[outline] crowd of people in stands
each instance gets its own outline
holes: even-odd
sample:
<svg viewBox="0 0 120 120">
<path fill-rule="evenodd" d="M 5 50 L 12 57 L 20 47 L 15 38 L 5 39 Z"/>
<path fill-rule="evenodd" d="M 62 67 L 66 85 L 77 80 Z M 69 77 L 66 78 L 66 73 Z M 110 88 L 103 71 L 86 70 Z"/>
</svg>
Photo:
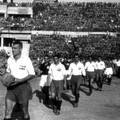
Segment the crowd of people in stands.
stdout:
<svg viewBox="0 0 120 120">
<path fill-rule="evenodd" d="M 20 26 L 15 28 L 19 30 L 22 26 L 24 30 L 52 30 L 71 31 L 106 31 L 104 32 L 109 31 L 114 32 L 119 31 L 120 27 L 119 25 L 120 23 L 120 4 L 118 3 L 105 3 L 100 2 L 96 3 L 64 3 L 66 4 L 58 3 L 54 3 L 50 4 L 46 3 L 36 3 L 32 4 L 33 10 L 33 18 L 29 18 L 29 17 L 24 20 L 24 26 L 23 24 L 19 24 L 19 25 Z M 6 18 L 4 23 L 1 19 L 0 22 L 1 23 L 2 22 L 7 27 L 12 20 L 8 21 Z M 14 21 L 14 25 L 21 23 L 21 17 L 17 16 L 17 21 Z M 23 6 L 27 6 L 25 5 L 23 4 Z M 8 24 L 5 23 L 9 22 L 8 23 Z"/>
<path fill-rule="evenodd" d="M 47 5 L 40 4 L 36 4 L 35 8 L 33 5 L 33 9 L 35 17 L 35 19 L 39 22 L 37 23 L 36 21 L 36 24 L 40 23 L 41 25 L 41 27 L 35 28 L 39 30 L 42 29 L 47 29 L 47 30 L 51 29 L 51 26 L 54 30 L 58 30 L 75 31 L 116 31 L 119 27 L 119 4 L 115 3 L 111 4 L 112 3 L 69 3 L 65 4 L 55 4 L 54 6 L 52 5 L 47 4 Z M 39 7 L 40 9 L 40 10 L 38 9 Z"/>
<path fill-rule="evenodd" d="M 50 52 L 59 53 L 63 55 L 61 56 L 70 56 L 74 54 L 74 52 L 78 52 L 80 54 L 84 57 L 91 56 L 100 56 L 104 58 L 112 57 L 113 58 L 117 56 L 119 56 L 119 37 L 117 37 L 106 35 L 97 35 L 81 36 L 74 38 L 66 38 L 66 36 L 50 35 L 36 35 L 32 36 L 32 38 L 33 41 L 31 45 L 30 54 L 31 58 L 35 58 L 45 56 L 43 55 Z"/>
<path fill-rule="evenodd" d="M 1 17 L 0 18 L 0 30 L 6 29 L 13 30 L 46 30 L 61 31 L 59 30 L 66 31 L 88 31 L 86 32 L 92 31 L 90 32 L 95 31 L 95 32 L 100 31 L 108 33 L 111 32 L 115 32 L 119 31 L 119 26 L 120 20 L 119 22 L 120 12 L 120 4 L 118 3 L 107 3 L 98 2 L 94 3 L 64 3 L 66 4 L 58 3 L 51 3 L 53 4 L 46 3 L 35 3 L 32 5 L 33 9 L 33 18 L 29 18 L 29 17 L 24 15 L 22 16 L 17 15 L 15 16 L 8 16 L 7 18 Z M 119 40 L 118 42 L 119 37 L 116 36 L 102 35 L 84 36 L 76 38 L 73 40 L 66 40 L 65 36 L 45 36 L 33 35 L 32 38 L 33 42 L 30 53 L 32 57 L 41 56 L 43 56 L 45 52 L 52 51 L 59 52 L 66 55 L 66 54 L 71 53 L 77 50 L 78 51 L 85 56 L 92 55 L 110 56 L 114 56 L 118 54 L 119 52 Z"/>
</svg>

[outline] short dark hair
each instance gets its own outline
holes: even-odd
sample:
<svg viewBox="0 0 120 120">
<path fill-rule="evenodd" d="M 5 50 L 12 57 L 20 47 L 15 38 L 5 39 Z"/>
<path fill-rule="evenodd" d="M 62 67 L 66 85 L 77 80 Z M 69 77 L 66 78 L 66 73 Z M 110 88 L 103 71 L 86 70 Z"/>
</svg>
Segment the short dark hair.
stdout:
<svg viewBox="0 0 120 120">
<path fill-rule="evenodd" d="M 53 57 L 61 58 L 59 57 L 61 57 L 60 54 L 54 54 Z"/>
<path fill-rule="evenodd" d="M 77 57 L 79 57 L 79 54 L 75 53 L 77 54 L 74 54 L 74 58 Z"/>
<path fill-rule="evenodd" d="M 17 41 L 13 41 L 12 46 L 18 44 L 20 47 L 21 49 L 23 46 L 23 45 L 21 41 L 15 40 Z"/>
</svg>

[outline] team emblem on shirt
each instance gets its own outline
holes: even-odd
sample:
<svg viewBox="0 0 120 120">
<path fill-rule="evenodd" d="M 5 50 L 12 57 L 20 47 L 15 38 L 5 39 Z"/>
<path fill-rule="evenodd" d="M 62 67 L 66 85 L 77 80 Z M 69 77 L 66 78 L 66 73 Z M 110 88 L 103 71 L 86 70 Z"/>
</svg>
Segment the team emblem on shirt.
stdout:
<svg viewBox="0 0 120 120">
<path fill-rule="evenodd" d="M 61 68 L 58 68 L 57 71 L 61 71 Z"/>
<path fill-rule="evenodd" d="M 21 65 L 20 64 L 19 69 L 24 70 L 25 70 L 26 66 Z"/>
<path fill-rule="evenodd" d="M 81 70 L 81 68 L 78 68 L 78 70 Z"/>
</svg>

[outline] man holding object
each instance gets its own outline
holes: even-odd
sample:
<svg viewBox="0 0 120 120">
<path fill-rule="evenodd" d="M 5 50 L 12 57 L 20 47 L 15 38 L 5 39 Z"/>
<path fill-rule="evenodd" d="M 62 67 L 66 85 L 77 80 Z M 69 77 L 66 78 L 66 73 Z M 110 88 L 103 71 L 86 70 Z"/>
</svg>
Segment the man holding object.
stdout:
<svg viewBox="0 0 120 120">
<path fill-rule="evenodd" d="M 15 103 L 18 103 L 22 109 L 24 116 L 23 120 L 30 120 L 30 118 L 28 110 L 29 101 L 32 97 L 32 90 L 30 85 L 28 81 L 32 79 L 33 78 L 35 74 L 34 69 L 32 63 L 32 62 L 28 56 L 22 56 L 21 51 L 22 53 L 22 43 L 18 41 L 14 41 L 16 42 L 13 42 L 12 49 L 13 56 L 8 58 L 7 65 L 7 72 L 11 74 L 15 79 L 15 80 L 11 85 L 7 87 L 7 91 L 5 99 L 5 115 L 4 120 L 14 120 L 11 118 L 11 114 Z"/>
</svg>

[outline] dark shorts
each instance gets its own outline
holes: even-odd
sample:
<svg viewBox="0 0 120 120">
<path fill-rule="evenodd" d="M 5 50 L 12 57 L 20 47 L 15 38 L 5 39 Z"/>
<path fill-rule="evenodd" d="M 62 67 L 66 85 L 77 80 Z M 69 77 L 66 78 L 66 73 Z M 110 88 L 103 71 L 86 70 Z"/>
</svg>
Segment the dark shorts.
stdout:
<svg viewBox="0 0 120 120">
<path fill-rule="evenodd" d="M 79 93 L 80 86 L 83 82 L 83 79 L 82 75 L 72 75 L 71 80 L 72 93 L 74 94 L 74 95 Z"/>
<path fill-rule="evenodd" d="M 54 93 L 56 95 L 54 96 L 61 97 L 61 93 L 63 92 L 63 85 L 64 81 L 62 80 L 58 81 L 54 80 L 53 79 L 50 87 L 51 87 L 51 93 Z"/>
<path fill-rule="evenodd" d="M 83 79 L 82 75 L 72 75 L 71 80 L 71 84 L 77 84 L 78 86 L 83 83 Z"/>
<path fill-rule="evenodd" d="M 11 99 L 9 100 L 14 101 L 20 104 L 25 104 L 29 101 L 28 100 L 32 99 L 32 89 L 30 85 L 31 84 L 27 82 L 16 86 L 14 86 L 12 87 L 7 89 L 6 98 L 7 99 Z"/>
<path fill-rule="evenodd" d="M 87 77 L 90 79 L 94 79 L 95 77 L 95 72 L 88 72 L 87 70 Z"/>
</svg>

